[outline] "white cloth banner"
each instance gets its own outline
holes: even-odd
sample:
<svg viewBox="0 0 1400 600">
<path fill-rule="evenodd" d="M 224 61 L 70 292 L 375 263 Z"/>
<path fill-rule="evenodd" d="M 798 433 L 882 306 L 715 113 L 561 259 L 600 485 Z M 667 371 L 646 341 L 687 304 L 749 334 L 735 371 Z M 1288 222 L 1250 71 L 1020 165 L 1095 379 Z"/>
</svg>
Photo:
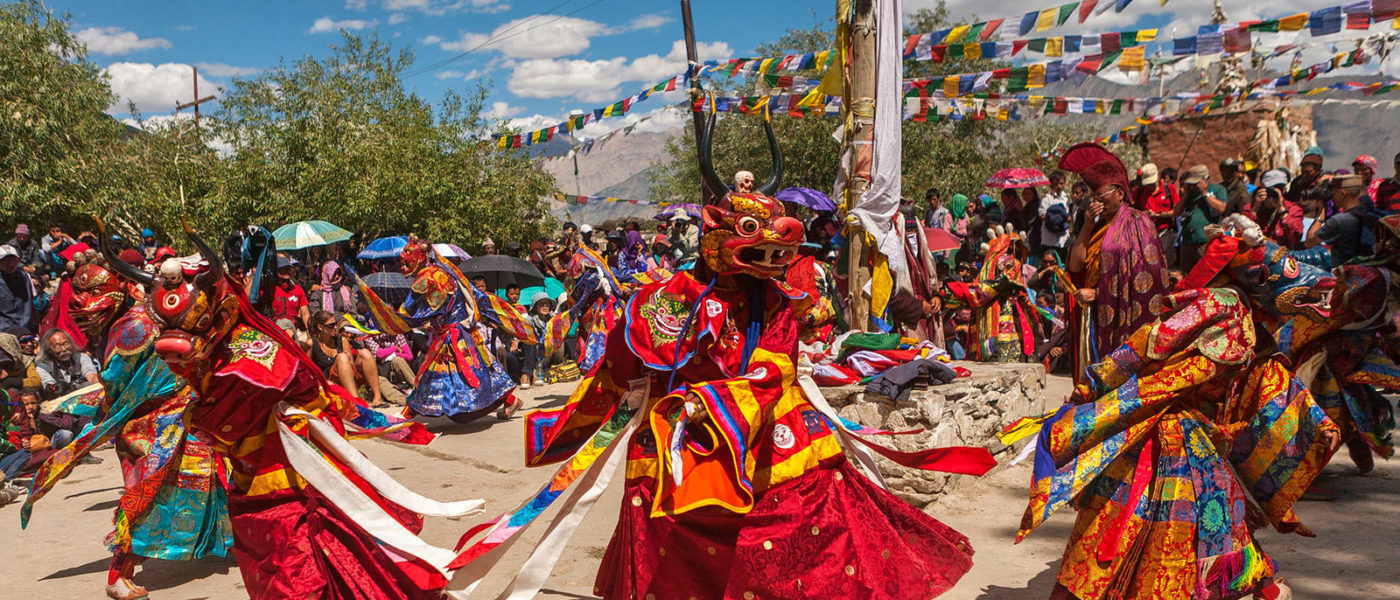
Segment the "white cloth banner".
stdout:
<svg viewBox="0 0 1400 600">
<path fill-rule="evenodd" d="M 877 250 L 887 258 L 894 281 L 907 280 L 908 274 L 901 232 L 895 229 L 894 218 L 900 206 L 902 158 L 902 115 L 903 39 L 901 0 L 877 0 L 877 68 L 876 103 L 873 132 L 873 153 L 871 171 L 871 186 L 857 201 L 851 213 L 860 220 L 861 227 L 875 239 Z M 845 180 L 838 181 L 838 190 L 844 188 Z M 849 155 L 846 164 L 850 167 Z"/>
</svg>

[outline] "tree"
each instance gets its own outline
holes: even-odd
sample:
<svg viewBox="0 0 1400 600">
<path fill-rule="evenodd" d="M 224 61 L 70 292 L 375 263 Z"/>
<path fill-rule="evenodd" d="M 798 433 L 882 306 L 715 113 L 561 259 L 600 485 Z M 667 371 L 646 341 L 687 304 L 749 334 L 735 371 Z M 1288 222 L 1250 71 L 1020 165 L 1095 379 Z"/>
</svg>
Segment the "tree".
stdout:
<svg viewBox="0 0 1400 600">
<path fill-rule="evenodd" d="M 6 215 L 47 220 L 65 220 L 82 213 L 74 210 L 101 193 L 107 184 L 100 167 L 122 135 L 123 127 L 103 112 L 115 99 L 99 67 L 87 59 L 86 48 L 70 34 L 67 16 L 60 17 L 34 0 L 27 0 L 0 5 L 0 97 L 0 210 Z"/>
<path fill-rule="evenodd" d="M 413 63 L 414 55 L 407 49 L 396 50 L 373 34 L 361 37 L 345 33 L 326 58 L 305 57 L 253 78 L 236 78 L 221 100 L 221 111 L 214 117 L 213 134 L 233 146 L 227 180 L 221 192 L 235 222 L 255 222 L 274 227 L 284 222 L 320 218 L 368 235 L 416 233 L 430 238 L 465 242 L 489 236 L 499 239 L 530 240 L 549 232 L 552 226 L 543 199 L 557 192 L 552 177 L 533 168 L 523 151 L 501 151 L 480 141 L 488 129 L 480 117 L 485 91 L 479 88 L 466 97 L 449 92 L 437 108 L 403 88 L 400 76 Z"/>
</svg>

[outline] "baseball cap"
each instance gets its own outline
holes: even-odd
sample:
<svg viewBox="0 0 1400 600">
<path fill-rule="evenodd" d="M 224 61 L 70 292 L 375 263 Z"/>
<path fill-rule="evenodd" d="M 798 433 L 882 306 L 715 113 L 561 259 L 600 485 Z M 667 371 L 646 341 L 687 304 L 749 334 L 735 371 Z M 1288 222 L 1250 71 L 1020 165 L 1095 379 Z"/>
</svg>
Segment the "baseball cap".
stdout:
<svg viewBox="0 0 1400 600">
<path fill-rule="evenodd" d="M 589 234 L 593 232 L 593 227 L 589 224 L 583 224 L 579 229 L 580 232 L 584 234 Z"/>
<path fill-rule="evenodd" d="M 1209 170 L 1207 166 L 1203 164 L 1194 165 L 1184 173 L 1180 180 L 1182 184 L 1194 184 L 1209 178 Z"/>
<path fill-rule="evenodd" d="M 1159 172 L 1157 166 L 1153 163 L 1146 163 L 1138 170 L 1142 185 L 1151 185 L 1157 183 L 1159 179 Z"/>
<path fill-rule="evenodd" d="M 14 233 L 16 235 L 30 235 L 30 230 L 26 224 L 21 223 L 16 226 Z M 1397 155 L 1397 162 L 1400 162 L 1400 155 Z"/>
<path fill-rule="evenodd" d="M 1287 173 L 1279 169 L 1273 169 L 1262 174 L 1260 180 L 1261 184 L 1265 187 L 1275 187 L 1286 186 L 1289 180 Z"/>
<path fill-rule="evenodd" d="M 18 253 L 16 249 L 12 246 L 8 245 L 0 245 L 0 259 L 10 257 L 14 257 L 18 258 Z"/>
<path fill-rule="evenodd" d="M 277 268 L 279 269 L 293 266 L 293 261 L 289 257 L 283 256 L 277 256 Z"/>
</svg>

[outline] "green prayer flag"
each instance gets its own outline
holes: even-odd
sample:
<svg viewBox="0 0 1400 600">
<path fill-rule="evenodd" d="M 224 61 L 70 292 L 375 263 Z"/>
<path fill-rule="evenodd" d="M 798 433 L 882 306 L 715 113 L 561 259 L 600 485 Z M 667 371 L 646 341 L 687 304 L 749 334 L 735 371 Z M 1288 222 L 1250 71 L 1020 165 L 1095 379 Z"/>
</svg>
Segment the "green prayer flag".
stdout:
<svg viewBox="0 0 1400 600">
<path fill-rule="evenodd" d="M 1121 114 L 1121 111 L 1123 103 L 1123 99 L 1115 99 L 1110 109 L 1109 114 L 1114 115 Z"/>
<path fill-rule="evenodd" d="M 947 46 L 946 58 L 964 58 L 964 44 L 953 44 Z"/>
<path fill-rule="evenodd" d="M 1007 92 L 1013 93 L 1027 90 L 1029 71 L 1028 67 L 1016 67 L 1011 69 L 1007 85 Z"/>
<path fill-rule="evenodd" d="M 1120 48 L 1126 48 L 1137 45 L 1137 31 L 1125 31 L 1120 33 Z"/>
<path fill-rule="evenodd" d="M 974 24 L 965 35 L 963 39 L 976 42 L 988 23 L 984 21 Z"/>
<path fill-rule="evenodd" d="M 1279 32 L 1279 20 L 1274 19 L 1272 20 L 1268 20 L 1253 24 L 1248 27 L 1248 31 L 1261 32 Z"/>
<path fill-rule="evenodd" d="M 1059 6 L 1059 14 L 1057 20 L 1057 26 L 1064 25 L 1068 20 L 1076 11 L 1079 5 L 1079 2 L 1073 2 Z"/>
<path fill-rule="evenodd" d="M 1122 50 L 1116 50 L 1116 51 L 1105 54 L 1103 60 L 1099 66 L 1098 71 L 1101 71 L 1117 61 L 1122 54 Z"/>
<path fill-rule="evenodd" d="M 1045 51 L 1047 40 L 1044 38 L 1036 38 L 1028 41 L 1026 48 L 1031 51 L 1039 53 L 1043 53 Z"/>
</svg>

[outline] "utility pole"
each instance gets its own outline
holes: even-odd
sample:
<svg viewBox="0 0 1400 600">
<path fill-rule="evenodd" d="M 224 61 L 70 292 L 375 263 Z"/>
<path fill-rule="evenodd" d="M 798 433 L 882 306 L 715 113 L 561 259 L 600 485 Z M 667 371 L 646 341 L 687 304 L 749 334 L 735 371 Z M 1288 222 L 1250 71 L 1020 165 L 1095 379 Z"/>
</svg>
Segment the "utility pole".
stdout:
<svg viewBox="0 0 1400 600">
<path fill-rule="evenodd" d="M 196 135 L 198 138 L 199 130 L 199 120 L 200 118 L 199 105 L 206 102 L 214 100 L 215 96 L 211 95 L 201 98 L 199 95 L 197 67 L 192 66 L 193 74 L 193 94 L 194 100 L 187 103 L 177 105 L 176 112 L 188 108 L 194 108 L 194 123 Z"/>
<path fill-rule="evenodd" d="M 691 107 L 695 132 L 695 138 L 698 154 L 699 142 L 704 130 L 705 117 L 703 112 L 697 112 L 693 110 L 694 102 L 701 97 L 701 91 L 698 74 L 693 71 L 699 63 L 697 46 L 690 4 L 690 0 L 680 0 L 688 65 L 689 83 Z M 711 194 L 723 194 L 722 190 L 708 190 L 702 176 L 700 186 L 700 205 L 707 204 Z"/>
<path fill-rule="evenodd" d="M 835 66 L 844 69 L 842 114 L 844 125 L 842 156 L 849 155 L 844 203 L 846 215 L 870 186 L 873 151 L 873 129 L 877 75 L 876 65 L 877 45 L 877 29 L 875 21 L 875 0 L 854 0 L 854 13 L 846 23 L 847 15 L 837 14 L 838 28 L 845 28 L 844 64 Z M 870 304 L 864 298 L 863 289 L 871 277 L 867 261 L 869 251 L 865 246 L 865 232 L 858 222 L 847 221 L 848 251 L 848 323 L 854 330 L 869 330 L 871 326 Z M 845 3 L 838 0 L 838 10 Z"/>
</svg>

